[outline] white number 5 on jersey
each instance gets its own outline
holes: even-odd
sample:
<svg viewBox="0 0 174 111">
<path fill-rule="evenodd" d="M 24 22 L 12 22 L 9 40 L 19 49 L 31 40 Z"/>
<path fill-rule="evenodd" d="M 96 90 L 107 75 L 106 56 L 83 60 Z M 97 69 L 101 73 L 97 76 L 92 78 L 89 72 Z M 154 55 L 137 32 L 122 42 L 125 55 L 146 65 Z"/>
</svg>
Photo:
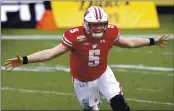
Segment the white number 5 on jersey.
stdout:
<svg viewBox="0 0 174 111">
<path fill-rule="evenodd" d="M 100 53 L 100 49 L 96 49 L 94 50 L 89 50 L 89 59 L 88 66 L 93 67 L 97 66 L 99 63 L 100 58 L 99 57 Z"/>
<path fill-rule="evenodd" d="M 70 32 L 70 33 L 74 33 L 80 30 L 77 28 L 73 28 L 75 29 L 71 29 Z"/>
</svg>

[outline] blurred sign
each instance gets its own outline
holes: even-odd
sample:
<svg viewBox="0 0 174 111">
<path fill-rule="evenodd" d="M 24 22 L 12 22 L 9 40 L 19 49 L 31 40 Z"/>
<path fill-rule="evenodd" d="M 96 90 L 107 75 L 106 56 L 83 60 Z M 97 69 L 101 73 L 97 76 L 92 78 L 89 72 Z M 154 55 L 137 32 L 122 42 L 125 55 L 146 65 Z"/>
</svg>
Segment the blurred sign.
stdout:
<svg viewBox="0 0 174 111">
<path fill-rule="evenodd" d="M 1 24 L 3 28 L 13 28 L 11 27 L 19 28 L 23 28 L 28 27 L 26 28 L 31 28 L 35 27 L 36 22 L 40 20 L 45 10 L 45 8 L 43 2 L 30 2 L 24 1 L 19 2 L 11 1 L 12 2 L 7 1 L 3 1 L 1 4 Z"/>
<path fill-rule="evenodd" d="M 61 28 L 66 28 L 73 27 L 78 25 L 82 25 L 83 21 L 83 15 L 87 8 L 92 5 L 97 5 L 103 7 L 106 12 L 108 13 L 109 17 L 109 23 L 116 25 L 120 28 L 145 28 L 159 28 L 159 23 L 157 14 L 155 4 L 154 2 L 111 2 L 94 2 L 90 1 L 74 2 L 63 2 L 51 1 L 52 9 L 55 19 L 57 25 Z"/>
<path fill-rule="evenodd" d="M 158 2 L 157 1 L 155 2 L 157 6 L 174 6 L 174 1 L 170 1 L 166 2 L 168 1 Z"/>
</svg>

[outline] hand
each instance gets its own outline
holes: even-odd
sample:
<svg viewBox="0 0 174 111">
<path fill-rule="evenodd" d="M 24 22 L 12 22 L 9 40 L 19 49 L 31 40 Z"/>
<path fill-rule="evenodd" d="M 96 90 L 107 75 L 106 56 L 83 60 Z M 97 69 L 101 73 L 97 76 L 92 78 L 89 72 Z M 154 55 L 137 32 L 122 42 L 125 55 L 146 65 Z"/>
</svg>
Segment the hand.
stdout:
<svg viewBox="0 0 174 111">
<path fill-rule="evenodd" d="M 9 59 L 5 60 L 4 67 L 5 65 L 5 69 L 8 69 L 10 71 L 14 68 L 19 66 L 23 64 L 23 59 L 24 58 L 20 57 L 17 53 L 16 58 Z"/>
<path fill-rule="evenodd" d="M 169 36 L 165 35 L 162 36 L 155 39 L 156 45 L 158 45 L 162 48 L 166 47 L 164 46 L 168 44 L 164 41 L 168 41 L 169 40 Z"/>
</svg>

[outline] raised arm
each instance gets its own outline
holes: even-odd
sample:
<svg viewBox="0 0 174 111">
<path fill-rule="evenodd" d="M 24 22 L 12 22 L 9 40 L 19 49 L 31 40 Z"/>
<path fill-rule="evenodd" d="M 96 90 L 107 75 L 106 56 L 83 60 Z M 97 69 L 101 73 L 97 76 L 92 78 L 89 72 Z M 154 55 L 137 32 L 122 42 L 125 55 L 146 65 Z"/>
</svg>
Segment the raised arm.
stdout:
<svg viewBox="0 0 174 111">
<path fill-rule="evenodd" d="M 151 38 L 150 39 L 148 38 L 126 38 L 120 37 L 118 41 L 117 42 L 116 44 L 115 42 L 115 46 L 118 46 L 124 48 L 136 48 L 146 46 L 154 45 L 158 45 L 163 48 L 166 44 L 165 41 L 167 41 L 169 36 L 164 35 L 155 39 Z"/>
<path fill-rule="evenodd" d="M 64 44 L 60 44 L 55 47 L 48 49 L 33 53 L 33 54 L 23 57 L 22 57 L 17 54 L 16 57 L 16 58 L 9 59 L 5 60 L 5 61 L 4 65 L 6 69 L 12 70 L 14 68 L 19 66 L 23 64 L 32 63 L 47 61 L 59 56 L 69 51 L 70 49 L 63 45 Z"/>
</svg>

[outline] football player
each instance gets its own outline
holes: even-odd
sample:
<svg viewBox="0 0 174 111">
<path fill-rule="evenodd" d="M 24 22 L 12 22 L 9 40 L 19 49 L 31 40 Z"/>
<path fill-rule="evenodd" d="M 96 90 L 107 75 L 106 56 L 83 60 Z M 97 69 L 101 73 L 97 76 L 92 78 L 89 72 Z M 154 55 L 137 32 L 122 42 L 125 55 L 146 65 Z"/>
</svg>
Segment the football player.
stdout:
<svg viewBox="0 0 174 111">
<path fill-rule="evenodd" d="M 98 105 L 100 102 L 100 94 L 104 95 L 107 101 L 110 105 L 113 111 L 129 111 L 130 109 L 124 98 L 121 86 L 119 82 L 116 79 L 113 72 L 107 64 L 107 57 L 110 49 L 114 46 L 125 48 L 136 48 L 146 46 L 158 45 L 163 48 L 166 44 L 165 41 L 168 40 L 168 36 L 164 35 L 155 39 L 153 38 L 126 38 L 120 37 L 118 28 L 114 25 L 108 23 L 108 16 L 106 12 L 100 7 L 96 6 L 90 6 L 84 15 L 84 25 L 71 28 L 65 31 L 63 35 L 61 43 L 55 47 L 37 52 L 30 55 L 21 57 L 18 53 L 16 58 L 8 59 L 5 61 L 5 65 L 6 69 L 12 70 L 14 68 L 20 66 L 24 64 L 40 62 L 47 61 L 59 56 L 69 51 L 70 51 L 70 72 L 72 76 L 73 85 L 74 87 L 75 93 L 84 111 L 99 110 Z"/>
</svg>

